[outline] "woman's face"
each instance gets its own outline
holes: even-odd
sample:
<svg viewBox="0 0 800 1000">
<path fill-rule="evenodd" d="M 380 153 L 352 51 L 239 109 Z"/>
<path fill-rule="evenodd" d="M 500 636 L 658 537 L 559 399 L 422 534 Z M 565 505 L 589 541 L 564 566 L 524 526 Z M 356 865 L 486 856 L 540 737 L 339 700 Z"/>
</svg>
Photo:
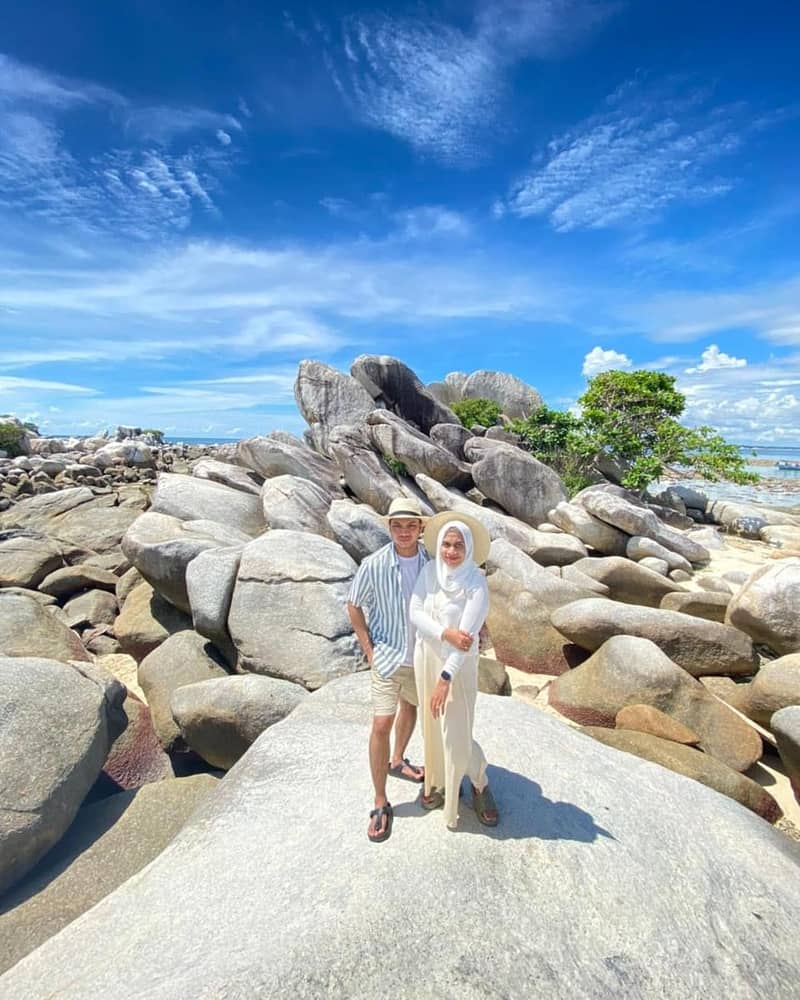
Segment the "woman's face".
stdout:
<svg viewBox="0 0 800 1000">
<path fill-rule="evenodd" d="M 444 536 L 441 544 L 440 551 L 441 557 L 447 567 L 454 569 L 463 563 L 466 555 L 466 549 L 463 537 L 457 529 L 453 528 L 447 531 Z"/>
</svg>

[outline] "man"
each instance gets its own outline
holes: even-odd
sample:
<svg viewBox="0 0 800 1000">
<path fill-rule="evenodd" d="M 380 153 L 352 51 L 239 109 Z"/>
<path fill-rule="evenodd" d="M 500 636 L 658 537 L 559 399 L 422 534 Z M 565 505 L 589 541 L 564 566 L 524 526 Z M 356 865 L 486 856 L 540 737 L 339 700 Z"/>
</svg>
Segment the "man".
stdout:
<svg viewBox="0 0 800 1000">
<path fill-rule="evenodd" d="M 375 807 L 370 814 L 368 837 L 373 842 L 382 842 L 391 835 L 393 812 L 386 795 L 387 774 L 417 782 L 425 780 L 423 770 L 409 763 L 404 754 L 416 722 L 418 702 L 413 667 L 414 631 L 409 622 L 409 606 L 416 578 L 428 559 L 425 548 L 420 541 L 423 519 L 419 503 L 415 498 L 399 497 L 392 501 L 387 517 L 391 541 L 363 561 L 354 577 L 348 600 L 348 612 L 354 630 L 371 669 L 373 719 L 369 745 L 369 759 L 375 794 Z M 390 760 L 390 734 L 396 717 L 394 751 Z M 366 607 L 369 617 L 369 625 L 363 612 Z"/>
</svg>

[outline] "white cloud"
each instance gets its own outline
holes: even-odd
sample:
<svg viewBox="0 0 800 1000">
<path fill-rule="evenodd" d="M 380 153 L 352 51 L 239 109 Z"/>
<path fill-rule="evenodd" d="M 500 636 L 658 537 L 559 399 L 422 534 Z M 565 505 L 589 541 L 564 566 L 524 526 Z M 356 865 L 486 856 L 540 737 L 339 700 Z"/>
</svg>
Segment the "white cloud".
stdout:
<svg viewBox="0 0 800 1000">
<path fill-rule="evenodd" d="M 701 363 L 696 367 L 686 369 L 687 374 L 699 373 L 718 368 L 741 368 L 747 365 L 746 359 L 737 358 L 720 351 L 718 345 L 712 344 L 702 352 L 701 359 Z"/>
<path fill-rule="evenodd" d="M 429 205 L 395 213 L 394 217 L 399 226 L 402 238 L 411 240 L 428 239 L 438 237 L 468 237 L 471 232 L 471 225 L 462 214 L 440 205 Z"/>
<path fill-rule="evenodd" d="M 230 134 L 226 132 L 222 129 L 218 129 L 215 134 L 217 138 L 221 145 L 225 146 L 229 146 L 232 141 Z"/>
<path fill-rule="evenodd" d="M 565 232 L 579 228 L 605 228 L 633 221 L 645 221 L 655 218 L 671 203 L 695 203 L 724 195 L 734 186 L 734 180 L 716 173 L 717 165 L 739 148 L 753 130 L 752 119 L 742 105 L 710 106 L 707 93 L 699 91 L 676 97 L 672 84 L 646 90 L 633 81 L 608 99 L 610 109 L 584 120 L 575 128 L 550 141 L 542 160 L 514 185 L 507 200 L 508 210 L 521 217 L 544 216 L 557 231 Z"/>
<path fill-rule="evenodd" d="M 199 131 L 214 132 L 218 138 L 221 130 L 225 136 L 229 130 L 241 131 L 242 127 L 239 121 L 232 115 L 195 107 L 152 106 L 132 108 L 124 115 L 124 127 L 127 132 L 142 139 L 159 143 L 168 143 L 177 136 Z"/>
<path fill-rule="evenodd" d="M 63 108 L 100 103 L 117 106 L 126 106 L 127 100 L 113 90 L 89 82 L 72 80 L 55 74 L 51 74 L 20 62 L 8 55 L 0 53 L 0 103 L 33 103 L 54 108 Z"/>
<path fill-rule="evenodd" d="M 37 390 L 84 395 L 94 395 L 97 391 L 88 387 L 65 382 L 28 378 L 22 378 L 10 376 L 0 376 L 0 393 L 11 393 L 26 390 Z"/>
<path fill-rule="evenodd" d="M 596 345 L 592 350 L 585 355 L 582 368 L 582 374 L 587 377 L 591 377 L 601 372 L 611 370 L 626 370 L 632 368 L 632 362 L 628 356 L 611 349 L 606 350 Z"/>
</svg>

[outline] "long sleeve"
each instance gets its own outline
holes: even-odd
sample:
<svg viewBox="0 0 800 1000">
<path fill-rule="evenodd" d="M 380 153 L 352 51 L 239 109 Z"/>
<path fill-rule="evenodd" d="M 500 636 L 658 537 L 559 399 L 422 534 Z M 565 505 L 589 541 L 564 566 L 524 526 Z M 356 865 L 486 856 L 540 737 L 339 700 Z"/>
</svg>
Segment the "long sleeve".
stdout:
<svg viewBox="0 0 800 1000">
<path fill-rule="evenodd" d="M 448 645 L 448 654 L 442 668 L 454 675 L 460 670 L 465 656 L 469 655 L 477 648 L 478 634 L 487 616 L 489 605 L 488 587 L 483 579 L 480 586 L 475 587 L 468 596 L 459 623 L 458 628 L 475 636 L 470 651 L 462 652 Z"/>
<path fill-rule="evenodd" d="M 431 642 L 437 642 L 441 640 L 444 627 L 431 616 L 424 611 L 424 602 L 427 592 L 427 584 L 428 566 L 434 564 L 430 563 L 423 568 L 417 579 L 410 603 L 409 619 L 421 636 Z"/>
</svg>

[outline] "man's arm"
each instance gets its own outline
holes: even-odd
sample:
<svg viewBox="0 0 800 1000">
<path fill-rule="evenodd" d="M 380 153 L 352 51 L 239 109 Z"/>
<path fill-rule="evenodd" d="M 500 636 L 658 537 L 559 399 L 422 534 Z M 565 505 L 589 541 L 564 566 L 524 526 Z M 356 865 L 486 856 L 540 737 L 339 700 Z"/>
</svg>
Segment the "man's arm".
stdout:
<svg viewBox="0 0 800 1000">
<path fill-rule="evenodd" d="M 373 652 L 373 648 L 364 614 L 362 608 L 353 604 L 348 601 L 347 608 L 349 617 L 355 634 L 360 644 L 369 665 L 372 666 Z"/>
</svg>

